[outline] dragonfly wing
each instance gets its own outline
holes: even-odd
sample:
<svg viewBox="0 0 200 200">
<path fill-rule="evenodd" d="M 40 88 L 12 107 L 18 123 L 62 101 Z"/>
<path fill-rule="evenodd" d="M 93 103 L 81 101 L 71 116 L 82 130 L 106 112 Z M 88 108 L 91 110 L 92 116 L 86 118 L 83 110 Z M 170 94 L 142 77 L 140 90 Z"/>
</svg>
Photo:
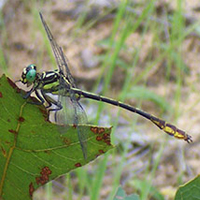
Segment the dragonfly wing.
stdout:
<svg viewBox="0 0 200 200">
<path fill-rule="evenodd" d="M 55 117 L 55 122 L 60 125 L 65 126 L 71 124 L 73 124 L 74 120 L 74 116 L 75 114 L 73 106 L 71 101 L 69 97 L 61 96 L 59 94 L 59 101 L 62 106 L 62 109 L 57 111 L 56 110 Z M 61 129 L 60 132 L 63 132 Z"/>
<path fill-rule="evenodd" d="M 82 150 L 85 160 L 87 157 L 87 137 L 88 133 L 86 127 L 84 126 L 80 127 L 79 125 L 81 124 L 83 125 L 87 124 L 87 117 L 85 112 L 81 105 L 74 96 L 76 94 L 72 93 L 71 96 L 70 101 L 71 99 L 74 110 L 75 113 L 74 118 L 74 126 L 77 130 L 78 136 Z"/>
<path fill-rule="evenodd" d="M 66 57 L 64 55 L 61 47 L 59 47 L 54 38 L 52 34 L 43 17 L 41 13 L 39 13 L 40 15 L 40 17 L 46 32 L 52 48 L 54 55 L 55 56 L 58 67 L 61 74 L 65 75 L 67 79 L 72 86 L 72 87 L 76 87 L 75 81 L 74 80 L 72 76 L 68 67 L 68 63 Z"/>
<path fill-rule="evenodd" d="M 87 153 L 86 152 L 86 142 L 85 138 L 87 138 L 87 132 L 84 130 L 80 129 L 78 125 L 80 124 L 84 124 L 87 122 L 87 118 L 85 113 L 83 109 L 77 100 L 74 92 L 69 90 L 72 87 L 76 88 L 76 85 L 68 67 L 67 59 L 65 57 L 61 47 L 59 47 L 54 38 L 41 13 L 39 13 L 42 22 L 48 37 L 49 41 L 50 41 L 53 52 L 56 59 L 57 65 L 59 69 L 60 79 L 60 90 L 58 91 L 59 95 L 58 100 L 64 108 L 60 111 L 55 112 L 55 119 L 59 124 L 62 123 L 65 125 L 72 123 L 77 129 L 79 141 L 80 141 L 84 156 L 86 158 Z M 64 98 L 64 97 L 68 96 L 68 99 Z"/>
<path fill-rule="evenodd" d="M 55 113 L 55 120 L 57 124 L 61 125 L 63 126 L 59 126 L 59 127 L 61 133 L 65 133 L 68 129 L 70 124 L 74 126 L 77 130 L 78 138 L 80 142 L 81 147 L 85 160 L 87 157 L 87 131 L 86 127 L 81 126 L 83 127 L 78 126 L 81 124 L 83 125 L 87 124 L 87 117 L 85 112 L 80 103 L 75 98 L 75 94 L 71 94 L 70 97 L 63 94 L 64 95 L 59 95 L 59 100 L 63 108 Z"/>
<path fill-rule="evenodd" d="M 83 108 L 79 102 L 75 99 L 74 98 L 63 95 L 59 95 L 59 101 L 63 108 L 60 110 L 56 111 L 56 123 L 60 125 L 75 124 L 73 125 L 83 124 L 87 124 L 88 120 L 87 121 L 87 116 Z"/>
</svg>

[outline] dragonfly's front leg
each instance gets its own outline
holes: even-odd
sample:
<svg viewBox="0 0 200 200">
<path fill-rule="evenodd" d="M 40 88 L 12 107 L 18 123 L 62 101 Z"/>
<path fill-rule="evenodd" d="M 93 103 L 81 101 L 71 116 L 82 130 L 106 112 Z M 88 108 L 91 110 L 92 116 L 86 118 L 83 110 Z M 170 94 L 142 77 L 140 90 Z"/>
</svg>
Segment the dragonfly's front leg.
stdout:
<svg viewBox="0 0 200 200">
<path fill-rule="evenodd" d="M 49 105 L 45 107 L 47 108 L 51 107 L 53 105 L 57 106 L 57 108 L 52 108 L 48 110 L 48 116 L 50 112 L 53 111 L 57 113 L 57 111 L 61 110 L 63 108 L 60 102 L 61 101 L 57 101 L 50 97 L 51 96 L 46 95 L 46 94 L 42 89 L 41 92 L 44 98 Z M 55 123 L 57 121 L 57 117 L 55 113 Z"/>
<path fill-rule="evenodd" d="M 26 98 L 30 97 L 31 93 L 34 91 L 34 87 L 29 91 L 27 92 L 25 96 L 23 96 L 24 99 L 28 99 Z"/>
<path fill-rule="evenodd" d="M 32 102 L 28 101 L 28 103 L 35 104 L 36 105 L 40 105 L 44 104 L 45 101 L 44 100 L 40 94 L 39 94 L 37 90 L 36 91 L 34 87 L 29 91 L 27 92 L 25 96 L 23 96 L 24 99 L 28 99 L 33 91 L 35 90 L 35 93 L 37 97 L 40 101 L 41 102 Z"/>
</svg>

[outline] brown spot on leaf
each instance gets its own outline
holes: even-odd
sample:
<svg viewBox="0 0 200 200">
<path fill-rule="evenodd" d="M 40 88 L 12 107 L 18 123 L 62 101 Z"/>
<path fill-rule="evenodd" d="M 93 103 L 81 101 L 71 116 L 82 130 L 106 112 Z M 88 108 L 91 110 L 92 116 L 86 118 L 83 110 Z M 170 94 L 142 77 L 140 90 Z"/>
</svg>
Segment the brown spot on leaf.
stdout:
<svg viewBox="0 0 200 200">
<path fill-rule="evenodd" d="M 105 151 L 101 149 L 100 149 L 98 154 L 96 154 L 96 158 L 100 156 L 100 155 L 105 153 Z"/>
<path fill-rule="evenodd" d="M 103 128 L 95 127 L 91 127 L 90 129 L 93 133 L 97 134 L 101 134 L 105 132 L 105 129 Z"/>
<path fill-rule="evenodd" d="M 1 91 L 0 94 L 0 98 L 4 97 L 3 96 Z"/>
<path fill-rule="evenodd" d="M 75 167 L 81 167 L 82 166 L 81 163 L 77 163 L 76 162 Z"/>
<path fill-rule="evenodd" d="M 37 185 L 41 184 L 40 183 L 40 181 L 41 177 L 37 177 L 35 178 L 36 180 Z"/>
<path fill-rule="evenodd" d="M 90 129 L 93 133 L 97 134 L 101 134 L 105 132 L 105 128 L 93 127 L 90 128 Z"/>
<path fill-rule="evenodd" d="M 105 151 L 103 150 L 99 150 L 100 155 L 101 154 L 105 153 Z"/>
<path fill-rule="evenodd" d="M 11 122 L 11 120 L 9 119 L 7 119 L 7 122 Z"/>
<path fill-rule="evenodd" d="M 98 134 L 103 134 L 101 133 L 105 132 L 105 129 L 103 128 L 98 128 Z"/>
<path fill-rule="evenodd" d="M 109 147 L 111 144 L 111 143 L 110 139 L 108 139 L 104 141 Z"/>
<path fill-rule="evenodd" d="M 17 134 L 17 132 L 15 130 L 11 129 L 8 130 L 10 133 Z"/>
<path fill-rule="evenodd" d="M 90 129 L 93 133 L 97 134 L 97 127 L 91 127 Z"/>
<path fill-rule="evenodd" d="M 110 146 L 111 144 L 110 138 L 108 133 L 103 134 L 103 138 L 102 136 L 104 142 L 108 145 Z"/>
<path fill-rule="evenodd" d="M 43 168 L 42 169 L 40 173 L 42 175 L 38 177 L 36 177 L 36 182 L 39 186 L 39 184 L 43 185 L 49 181 L 49 175 L 53 172 L 49 169 L 50 168 L 46 166 Z"/>
<path fill-rule="evenodd" d="M 19 117 L 18 120 L 20 122 L 24 122 L 26 120 L 22 117 Z"/>
<path fill-rule="evenodd" d="M 41 175 L 46 174 L 50 175 L 52 172 L 49 168 L 50 167 L 45 166 L 42 170 L 40 174 L 43 174 Z"/>
<path fill-rule="evenodd" d="M 63 143 L 67 144 L 65 145 L 70 145 L 71 143 L 71 142 L 68 137 L 62 137 Z"/>
<path fill-rule="evenodd" d="M 101 141 L 102 139 L 102 137 L 101 136 L 97 136 L 96 139 L 97 141 Z"/>
<path fill-rule="evenodd" d="M 29 184 L 29 193 L 31 197 L 32 197 L 34 190 L 35 190 L 32 182 Z"/>
<path fill-rule="evenodd" d="M 103 133 L 103 139 L 105 140 L 109 138 L 109 134 L 105 133 L 104 135 Z"/>
</svg>

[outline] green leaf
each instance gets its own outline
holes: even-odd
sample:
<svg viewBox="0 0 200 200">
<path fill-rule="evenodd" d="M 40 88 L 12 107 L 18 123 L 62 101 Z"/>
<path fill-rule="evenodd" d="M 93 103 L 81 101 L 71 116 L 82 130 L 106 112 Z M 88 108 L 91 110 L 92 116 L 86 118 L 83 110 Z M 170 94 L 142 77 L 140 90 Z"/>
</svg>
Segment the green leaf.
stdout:
<svg viewBox="0 0 200 200">
<path fill-rule="evenodd" d="M 175 200 L 199 200 L 200 198 L 200 175 L 198 176 L 189 182 L 182 186 L 180 186 L 175 196 Z"/>
<path fill-rule="evenodd" d="M 79 140 L 78 139 L 76 127 L 70 126 L 66 133 L 60 134 L 57 125 L 49 122 L 45 108 L 41 104 L 40 106 L 29 103 L 25 100 L 22 97 L 20 89 L 8 78 L 3 75 L 0 80 L 0 162 L 0 199 L 13 200 L 21 200 L 32 199 L 33 192 L 42 185 L 72 170 L 82 166 L 106 152 L 113 147 L 110 142 L 110 136 L 111 128 L 100 127 L 89 125 L 80 125 L 88 130 L 87 143 L 88 155 L 86 160 L 84 159 Z M 29 98 L 28 101 L 35 101 L 35 98 Z"/>
<path fill-rule="evenodd" d="M 135 194 L 129 195 L 127 196 L 125 192 L 122 187 L 119 187 L 113 200 L 139 200 L 139 196 Z"/>
</svg>

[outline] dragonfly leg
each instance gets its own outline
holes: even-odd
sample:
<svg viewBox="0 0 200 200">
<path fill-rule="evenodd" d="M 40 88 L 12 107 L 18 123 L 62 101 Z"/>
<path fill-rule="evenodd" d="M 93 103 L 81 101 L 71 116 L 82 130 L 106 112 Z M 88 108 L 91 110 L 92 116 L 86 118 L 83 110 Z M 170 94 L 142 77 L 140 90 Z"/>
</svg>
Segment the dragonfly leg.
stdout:
<svg viewBox="0 0 200 200">
<path fill-rule="evenodd" d="M 44 104 L 45 101 L 44 100 L 41 95 L 36 91 L 38 90 L 35 90 L 35 93 L 37 97 L 40 101 L 41 102 L 32 102 L 28 101 L 28 103 L 37 105 L 41 105 Z M 29 92 L 28 90 L 28 93 L 24 96 L 22 97 L 25 99 L 29 98 L 31 94 L 34 90 L 32 88 Z"/>
<path fill-rule="evenodd" d="M 54 119 L 56 123 L 57 121 L 57 111 L 61 110 L 63 107 L 60 103 L 61 102 L 55 102 L 57 101 L 53 102 L 50 102 L 53 104 L 57 106 L 57 108 L 53 108 L 48 110 L 48 115 L 51 111 L 55 112 Z"/>
<path fill-rule="evenodd" d="M 35 93 L 37 97 L 40 101 L 41 102 L 35 103 L 34 104 L 40 105 L 44 104 L 45 100 L 44 102 L 44 98 L 42 98 L 42 96 L 37 92 L 39 91 L 35 90 Z"/>
<path fill-rule="evenodd" d="M 57 106 L 57 108 L 53 108 L 48 110 L 48 113 L 52 111 L 55 112 L 54 119 L 56 123 L 57 121 L 57 111 L 61 110 L 63 107 L 60 103 L 61 102 L 55 102 L 53 103 L 52 101 L 53 104 Z"/>
<path fill-rule="evenodd" d="M 25 99 L 29 98 L 31 94 L 34 90 L 33 87 L 31 90 L 27 92 L 25 96 L 22 97 Z"/>
<path fill-rule="evenodd" d="M 48 111 L 48 116 L 51 111 L 58 113 L 56 112 L 60 110 L 63 108 L 60 102 L 61 101 L 57 101 L 50 97 L 51 96 L 46 95 L 46 94 L 42 89 L 41 92 L 44 98 L 49 105 L 45 107 L 47 108 L 51 107 L 53 105 L 57 106 L 57 108 L 50 108 Z M 55 121 L 57 121 L 57 118 L 55 113 Z"/>
<path fill-rule="evenodd" d="M 54 99 L 52 99 L 45 94 L 43 90 L 41 90 L 41 93 L 46 101 L 49 105 L 44 107 L 46 108 L 50 108 L 52 105 L 53 103 L 54 105 L 53 100 Z"/>
</svg>

